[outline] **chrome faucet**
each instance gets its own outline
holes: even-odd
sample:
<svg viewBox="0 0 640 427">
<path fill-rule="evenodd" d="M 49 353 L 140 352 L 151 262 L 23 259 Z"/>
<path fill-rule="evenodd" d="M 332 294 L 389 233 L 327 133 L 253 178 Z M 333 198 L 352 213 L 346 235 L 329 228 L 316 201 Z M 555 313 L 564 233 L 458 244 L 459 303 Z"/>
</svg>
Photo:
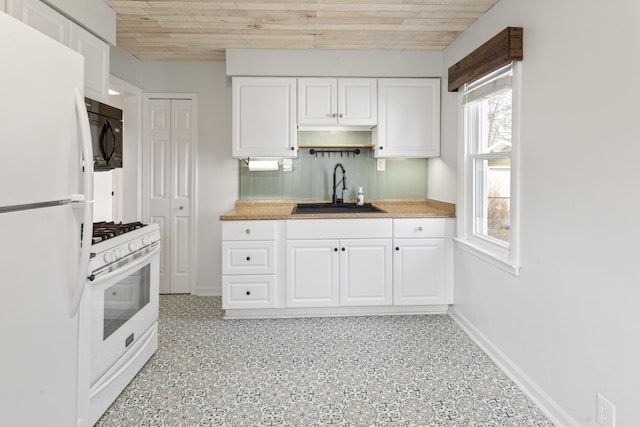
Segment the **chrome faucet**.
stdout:
<svg viewBox="0 0 640 427">
<path fill-rule="evenodd" d="M 333 185 L 332 204 L 335 205 L 343 203 L 344 199 L 344 193 L 347 189 L 346 184 L 346 171 L 341 163 L 337 163 L 334 168 L 333 175 Z M 338 167 L 342 170 L 342 178 L 340 182 L 336 183 L 336 174 Z M 336 192 L 336 188 L 342 181 L 342 188 L 341 197 L 338 198 Z"/>
</svg>

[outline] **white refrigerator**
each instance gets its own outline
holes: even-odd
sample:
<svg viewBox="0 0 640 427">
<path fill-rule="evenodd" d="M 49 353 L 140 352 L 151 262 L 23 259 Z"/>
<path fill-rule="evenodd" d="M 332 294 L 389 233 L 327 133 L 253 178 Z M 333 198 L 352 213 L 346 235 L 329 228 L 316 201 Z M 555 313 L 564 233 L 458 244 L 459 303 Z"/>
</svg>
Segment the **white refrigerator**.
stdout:
<svg viewBox="0 0 640 427">
<path fill-rule="evenodd" d="M 82 56 L 0 11 L 0 425 L 16 427 L 26 426 L 71 427 L 79 423 L 78 407 L 79 355 L 79 323 L 78 306 L 82 297 L 87 274 L 92 226 L 92 156 L 87 114 L 83 96 L 84 60 Z"/>
</svg>

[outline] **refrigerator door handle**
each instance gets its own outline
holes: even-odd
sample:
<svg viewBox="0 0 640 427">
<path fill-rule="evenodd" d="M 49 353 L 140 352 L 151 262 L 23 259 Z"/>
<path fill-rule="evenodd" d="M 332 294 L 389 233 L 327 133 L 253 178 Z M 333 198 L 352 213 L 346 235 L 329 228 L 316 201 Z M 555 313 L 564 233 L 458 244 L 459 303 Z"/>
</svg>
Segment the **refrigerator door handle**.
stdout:
<svg viewBox="0 0 640 427">
<path fill-rule="evenodd" d="M 75 316 L 78 311 L 79 307 L 87 281 L 93 229 L 93 156 L 90 129 L 88 116 L 81 89 L 77 87 L 74 90 L 74 96 L 82 149 L 84 167 L 82 168 L 83 172 L 83 187 L 84 195 L 72 195 L 72 209 L 83 209 L 82 221 L 80 225 L 82 232 L 82 236 L 79 256 L 78 260 L 77 277 L 72 286 L 69 317 Z"/>
<path fill-rule="evenodd" d="M 74 91 L 78 124 L 82 146 L 82 151 L 84 163 L 82 170 L 83 170 L 83 179 L 85 200 L 92 201 L 93 197 L 93 152 L 88 113 L 85 104 L 81 89 L 76 87 Z"/>
<path fill-rule="evenodd" d="M 91 254 L 93 205 L 91 200 L 86 202 L 80 202 L 72 203 L 71 206 L 74 210 L 79 209 L 83 209 L 82 222 L 80 225 L 82 232 L 82 239 L 80 247 L 80 253 L 78 258 L 77 273 L 76 279 L 72 284 L 69 316 L 74 317 L 78 311 L 84 290 L 88 283 L 87 278 L 88 274 L 90 254 Z"/>
</svg>

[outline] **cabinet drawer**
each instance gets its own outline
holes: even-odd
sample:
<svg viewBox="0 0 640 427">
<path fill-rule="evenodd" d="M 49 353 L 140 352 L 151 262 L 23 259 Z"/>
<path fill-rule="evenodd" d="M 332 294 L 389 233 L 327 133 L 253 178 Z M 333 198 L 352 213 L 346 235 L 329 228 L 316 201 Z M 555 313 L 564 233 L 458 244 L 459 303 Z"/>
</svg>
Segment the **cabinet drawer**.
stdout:
<svg viewBox="0 0 640 427">
<path fill-rule="evenodd" d="M 445 237 L 445 218 L 412 218 L 410 219 L 393 219 L 393 234 L 394 238 L 422 238 Z"/>
<path fill-rule="evenodd" d="M 222 243 L 223 257 L 222 274 L 275 274 L 275 241 L 248 241 L 250 242 L 234 241 L 231 242 L 225 241 Z"/>
<path fill-rule="evenodd" d="M 275 298 L 274 294 L 275 286 L 275 276 L 271 275 L 256 275 L 252 276 L 222 276 L 222 301 L 223 309 L 242 308 L 269 308 L 275 306 Z"/>
<path fill-rule="evenodd" d="M 276 221 L 226 221 L 222 223 L 222 240 L 245 240 L 249 241 L 262 240 L 275 240 L 276 234 Z"/>
</svg>

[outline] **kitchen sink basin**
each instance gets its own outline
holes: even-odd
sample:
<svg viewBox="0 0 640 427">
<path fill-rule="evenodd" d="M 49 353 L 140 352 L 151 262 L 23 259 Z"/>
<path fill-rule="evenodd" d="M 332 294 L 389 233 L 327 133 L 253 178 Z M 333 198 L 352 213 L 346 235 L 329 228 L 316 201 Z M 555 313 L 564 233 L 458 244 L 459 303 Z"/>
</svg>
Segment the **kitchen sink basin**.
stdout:
<svg viewBox="0 0 640 427">
<path fill-rule="evenodd" d="M 385 213 L 387 212 L 374 206 L 370 203 L 365 203 L 364 205 L 360 206 L 353 203 L 342 203 L 335 205 L 331 203 L 300 203 L 293 209 L 292 214 L 349 214 L 372 213 Z"/>
</svg>

